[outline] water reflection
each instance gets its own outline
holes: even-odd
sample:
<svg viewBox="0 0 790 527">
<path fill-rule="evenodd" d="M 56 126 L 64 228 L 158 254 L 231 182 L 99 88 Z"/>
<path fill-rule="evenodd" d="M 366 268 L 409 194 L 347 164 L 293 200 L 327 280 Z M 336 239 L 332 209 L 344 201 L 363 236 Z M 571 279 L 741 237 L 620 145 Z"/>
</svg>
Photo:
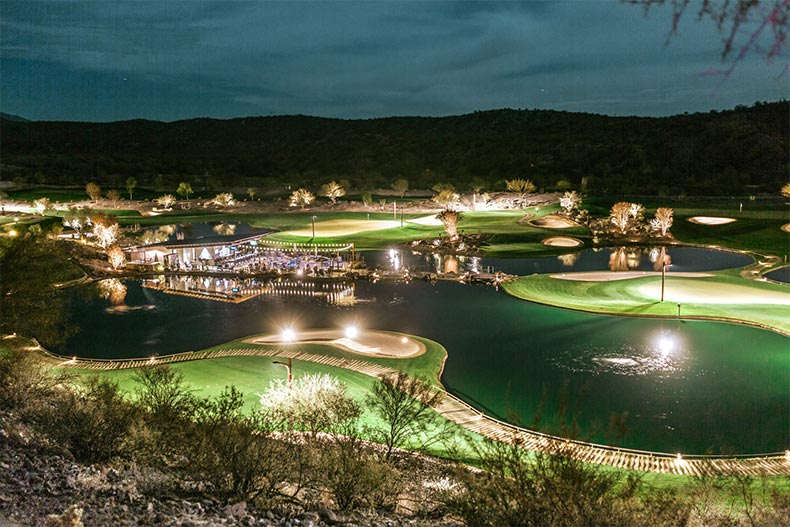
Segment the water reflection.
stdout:
<svg viewBox="0 0 790 527">
<path fill-rule="evenodd" d="M 160 291 L 166 293 L 226 302 L 240 303 L 262 295 L 275 296 L 283 298 L 313 298 L 322 299 L 329 304 L 345 306 L 357 304 L 354 281 L 344 281 L 320 282 L 283 279 L 267 280 L 224 278 L 205 276 L 163 275 L 153 279 L 147 279 L 140 281 L 143 287 Z"/>
<path fill-rule="evenodd" d="M 669 266 L 672 262 L 672 258 L 668 253 L 666 247 L 662 247 L 658 248 L 654 248 L 650 250 L 649 255 L 650 260 L 653 264 L 654 271 L 661 271 L 664 266 Z"/>
<path fill-rule="evenodd" d="M 564 267 L 568 267 L 572 268 L 576 263 L 579 259 L 582 253 L 577 252 L 575 253 L 570 253 L 557 256 L 557 259 L 562 263 Z"/>
<path fill-rule="evenodd" d="M 229 236 L 235 234 L 237 226 L 236 224 L 232 223 L 225 222 L 221 222 L 213 226 L 213 231 L 219 235 L 224 236 Z"/>
</svg>

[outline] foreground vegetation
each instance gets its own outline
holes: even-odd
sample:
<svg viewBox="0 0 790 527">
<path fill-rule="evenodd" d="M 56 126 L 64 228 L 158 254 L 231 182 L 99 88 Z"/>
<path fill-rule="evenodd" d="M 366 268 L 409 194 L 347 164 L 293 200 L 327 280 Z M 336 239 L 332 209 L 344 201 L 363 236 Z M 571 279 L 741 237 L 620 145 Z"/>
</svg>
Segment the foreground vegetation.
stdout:
<svg viewBox="0 0 790 527">
<path fill-rule="evenodd" d="M 482 473 L 453 463 L 434 461 L 398 449 L 404 437 L 424 436 L 426 443 L 442 439 L 431 427 L 432 419 L 425 410 L 431 404 L 421 383 L 402 376 L 379 379 L 364 399 L 354 399 L 345 387 L 332 381 L 320 381 L 316 390 L 304 391 L 309 382 L 275 386 L 261 395 L 259 408 L 244 410 L 244 396 L 232 386 L 213 398 L 196 395 L 178 370 L 160 366 L 141 368 L 126 389 L 103 377 L 83 383 L 54 373 L 31 354 L 13 346 L 14 339 L 6 339 L 0 354 L 0 404 L 4 439 L 14 444 L 24 440 L 27 448 L 66 450 L 79 462 L 96 466 L 133 463 L 158 473 L 158 489 L 193 501 L 207 494 L 232 502 L 242 499 L 259 507 L 313 508 L 328 505 L 340 511 L 364 510 L 391 511 L 407 496 L 415 513 L 426 519 L 452 515 L 470 526 L 521 525 L 627 525 L 631 526 L 742 525 L 780 525 L 790 510 L 790 496 L 780 485 L 751 478 L 692 480 L 678 488 L 656 489 L 633 475 L 576 462 L 557 451 L 554 455 L 530 454 L 516 446 L 487 442 L 475 446 Z M 359 419 L 363 410 L 378 415 L 382 424 L 363 426 Z M 377 439 L 377 443 L 361 440 L 366 435 Z M 301 399 L 302 392 L 315 395 Z"/>
</svg>

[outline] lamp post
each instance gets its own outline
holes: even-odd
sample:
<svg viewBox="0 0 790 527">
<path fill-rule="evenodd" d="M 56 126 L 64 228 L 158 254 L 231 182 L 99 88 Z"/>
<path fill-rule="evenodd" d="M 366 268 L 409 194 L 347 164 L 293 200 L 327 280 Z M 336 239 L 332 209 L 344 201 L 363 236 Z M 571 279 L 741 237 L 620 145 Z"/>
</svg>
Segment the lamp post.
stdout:
<svg viewBox="0 0 790 527">
<path fill-rule="evenodd" d="M 311 217 L 312 223 L 312 234 L 313 240 L 315 237 L 315 221 L 317 218 L 318 217 L 314 215 Z"/>
<path fill-rule="evenodd" d="M 662 276 L 661 287 L 661 297 L 660 301 L 663 303 L 664 299 L 665 283 L 665 276 L 667 267 L 672 264 L 662 264 L 662 273 L 661 278 Z"/>
<path fill-rule="evenodd" d="M 282 366 L 286 368 L 287 372 L 287 385 L 289 389 L 292 387 L 292 383 L 293 379 L 292 374 L 292 359 L 288 357 L 287 362 L 273 361 L 273 364 Z"/>
</svg>

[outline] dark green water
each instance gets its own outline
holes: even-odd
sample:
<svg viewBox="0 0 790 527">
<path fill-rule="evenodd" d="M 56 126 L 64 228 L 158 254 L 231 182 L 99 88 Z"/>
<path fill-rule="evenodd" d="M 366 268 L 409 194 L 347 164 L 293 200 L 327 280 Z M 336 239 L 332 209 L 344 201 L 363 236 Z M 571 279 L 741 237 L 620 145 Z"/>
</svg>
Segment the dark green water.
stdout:
<svg viewBox="0 0 790 527">
<path fill-rule="evenodd" d="M 733 324 L 636 319 L 585 314 L 523 302 L 490 288 L 449 283 L 375 284 L 359 281 L 356 286 L 357 305 L 342 308 L 308 296 L 258 297 L 238 305 L 173 295 L 141 287 L 139 282 L 130 281 L 120 307 L 110 307 L 110 302 L 81 292 L 74 294 L 74 320 L 82 330 L 57 352 L 85 357 L 133 357 L 200 349 L 254 333 L 279 331 L 285 323 L 301 328 L 334 327 L 354 321 L 363 327 L 392 330 L 421 335 L 442 343 L 450 353 L 442 380 L 448 389 L 489 414 L 505 419 L 515 413 L 529 426 L 544 400 L 540 429 L 553 432 L 560 426 L 562 400 L 579 425 L 577 438 L 650 450 L 691 453 L 753 453 L 782 451 L 790 447 L 790 340 L 775 333 Z M 612 415 L 627 413 L 625 428 L 609 424 Z"/>
</svg>

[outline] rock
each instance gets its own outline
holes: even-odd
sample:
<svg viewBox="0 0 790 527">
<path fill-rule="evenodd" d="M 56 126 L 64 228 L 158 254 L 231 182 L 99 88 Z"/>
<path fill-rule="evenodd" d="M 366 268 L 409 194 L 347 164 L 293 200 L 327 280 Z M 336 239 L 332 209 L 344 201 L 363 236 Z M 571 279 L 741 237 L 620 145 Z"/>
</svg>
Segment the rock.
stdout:
<svg viewBox="0 0 790 527">
<path fill-rule="evenodd" d="M 325 508 L 321 508 L 317 511 L 321 519 L 328 524 L 331 525 L 338 523 L 340 521 L 338 517 L 332 510 Z"/>
<path fill-rule="evenodd" d="M 227 515 L 239 518 L 246 516 L 247 512 L 247 505 L 245 501 L 242 501 L 235 504 L 228 506 L 226 510 Z"/>
<path fill-rule="evenodd" d="M 149 513 L 153 512 L 154 506 L 152 502 L 148 502 L 147 507 L 147 512 Z"/>
<path fill-rule="evenodd" d="M 47 516 L 47 527 L 85 527 L 81 520 L 83 513 L 83 509 L 78 507 L 75 505 L 70 505 L 61 515 L 53 514 Z"/>
<path fill-rule="evenodd" d="M 275 516 L 271 510 L 267 510 L 265 514 L 267 519 L 272 520 L 276 519 L 275 518 Z"/>
</svg>

